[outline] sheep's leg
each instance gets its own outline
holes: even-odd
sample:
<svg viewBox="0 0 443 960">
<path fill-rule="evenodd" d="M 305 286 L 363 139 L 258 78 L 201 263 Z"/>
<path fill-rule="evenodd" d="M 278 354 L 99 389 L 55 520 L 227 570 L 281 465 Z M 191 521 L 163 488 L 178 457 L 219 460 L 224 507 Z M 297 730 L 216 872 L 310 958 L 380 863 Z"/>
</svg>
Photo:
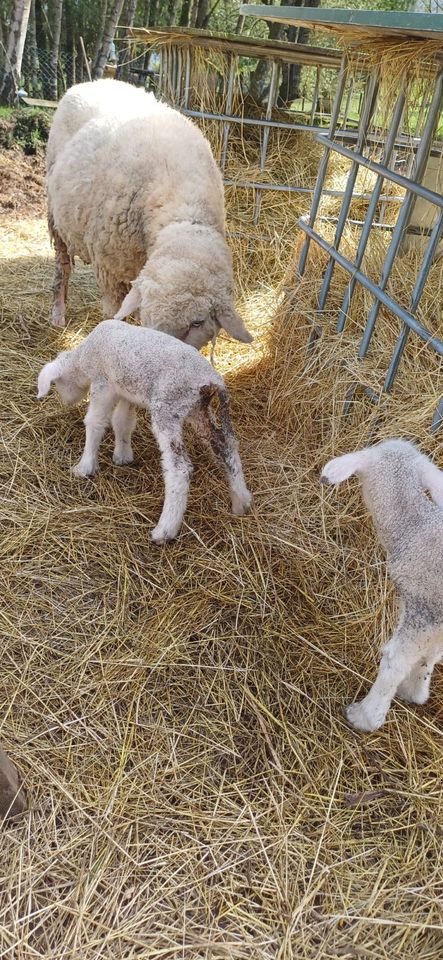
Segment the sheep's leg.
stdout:
<svg viewBox="0 0 443 960">
<path fill-rule="evenodd" d="M 65 323 L 65 305 L 67 297 L 68 285 L 71 269 L 71 259 L 68 252 L 67 246 L 56 231 L 52 229 L 51 233 L 55 249 L 55 275 L 53 287 L 53 291 L 54 295 L 52 313 L 52 324 L 59 327 L 64 327 Z"/>
<path fill-rule="evenodd" d="M 192 465 L 184 445 L 181 423 L 164 418 L 160 414 L 152 417 L 152 428 L 161 452 L 162 465 L 165 488 L 165 497 L 162 512 L 157 525 L 151 533 L 152 540 L 159 544 L 174 539 L 177 535 L 181 527 L 187 503 L 190 479 L 192 472 Z"/>
<path fill-rule="evenodd" d="M 423 650 L 429 649 L 430 633 L 405 622 L 403 616 L 391 639 L 384 649 L 377 677 L 370 691 L 362 701 L 352 704 L 345 708 L 345 715 L 349 722 L 357 729 L 365 731 L 371 731 L 378 728 L 383 724 L 391 702 L 397 691 L 415 668 L 420 660 L 424 660 Z"/>
<path fill-rule="evenodd" d="M 424 704 L 429 698 L 431 678 L 435 664 L 443 657 L 441 652 L 436 655 L 434 651 L 433 654 L 427 657 L 422 657 L 399 686 L 397 690 L 397 696 L 402 699 L 408 702 L 418 704 Z M 442 650 L 442 641 L 440 635 L 439 642 L 440 651 Z"/>
<path fill-rule="evenodd" d="M 110 425 L 112 411 L 116 400 L 115 394 L 106 386 L 94 385 L 91 391 L 91 398 L 84 421 L 86 432 L 85 446 L 81 460 L 72 469 L 73 474 L 80 477 L 86 477 L 94 475 L 98 468 L 98 449 L 106 429 Z"/>
<path fill-rule="evenodd" d="M 231 426 L 230 422 L 219 427 L 213 421 L 210 408 L 206 405 L 193 411 L 189 421 L 202 441 L 210 446 L 215 457 L 221 466 L 226 476 L 230 489 L 233 514 L 240 516 L 244 515 L 250 507 L 252 499 L 251 495 L 246 485 L 236 439 Z"/>
<path fill-rule="evenodd" d="M 133 454 L 131 442 L 132 435 L 136 426 L 137 418 L 135 407 L 126 400 L 122 398 L 116 406 L 112 415 L 112 423 L 115 439 L 115 444 L 113 456 L 113 462 L 118 465 L 130 464 L 133 460 Z"/>
</svg>

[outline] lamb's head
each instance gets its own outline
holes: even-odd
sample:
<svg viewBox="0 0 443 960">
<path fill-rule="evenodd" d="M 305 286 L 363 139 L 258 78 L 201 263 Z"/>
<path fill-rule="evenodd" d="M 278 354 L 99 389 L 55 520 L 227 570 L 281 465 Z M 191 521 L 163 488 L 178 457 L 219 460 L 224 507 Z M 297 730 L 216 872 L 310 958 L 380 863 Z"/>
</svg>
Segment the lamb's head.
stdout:
<svg viewBox="0 0 443 960">
<path fill-rule="evenodd" d="M 230 251 L 222 234 L 216 229 L 185 221 L 170 224 L 162 230 L 146 264 L 134 282 L 115 318 L 123 319 L 138 310 L 142 325 L 155 328 L 178 338 L 199 349 L 217 336 L 221 328 L 234 338 L 247 343 L 252 341 L 252 337 L 244 325 L 233 304 L 233 281 Z"/>
<path fill-rule="evenodd" d="M 386 504 L 391 497 L 399 498 L 403 490 L 405 494 L 415 490 L 428 491 L 436 504 L 443 507 L 443 473 L 410 442 L 402 439 L 392 439 L 358 451 L 335 458 L 327 463 L 321 474 L 321 482 L 337 484 L 355 475 L 361 478 L 368 503 L 377 494 Z"/>
<path fill-rule="evenodd" d="M 69 406 L 77 404 L 86 394 L 89 388 L 89 383 L 73 365 L 71 361 L 72 355 L 70 351 L 64 351 L 58 355 L 56 359 L 45 364 L 39 373 L 37 398 L 41 399 L 48 394 L 52 384 L 54 384 L 63 403 Z"/>
</svg>

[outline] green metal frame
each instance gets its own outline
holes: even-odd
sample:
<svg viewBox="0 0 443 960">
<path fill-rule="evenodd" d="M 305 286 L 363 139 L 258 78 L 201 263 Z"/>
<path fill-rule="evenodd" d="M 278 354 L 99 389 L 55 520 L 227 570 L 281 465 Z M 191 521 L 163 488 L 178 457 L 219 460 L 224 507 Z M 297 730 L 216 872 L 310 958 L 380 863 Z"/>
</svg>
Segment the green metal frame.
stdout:
<svg viewBox="0 0 443 960">
<path fill-rule="evenodd" d="M 426 14 L 406 12 L 394 12 L 368 11 L 349 9 L 322 9 L 293 6 L 273 6 L 250 4 L 241 4 L 240 14 L 270 21 L 280 22 L 294 26 L 309 26 L 320 30 L 337 32 L 345 36 L 348 32 L 350 41 L 356 30 L 383 37 L 400 37 L 438 40 L 442 39 L 442 55 L 443 53 L 443 16 L 439 14 Z"/>
</svg>

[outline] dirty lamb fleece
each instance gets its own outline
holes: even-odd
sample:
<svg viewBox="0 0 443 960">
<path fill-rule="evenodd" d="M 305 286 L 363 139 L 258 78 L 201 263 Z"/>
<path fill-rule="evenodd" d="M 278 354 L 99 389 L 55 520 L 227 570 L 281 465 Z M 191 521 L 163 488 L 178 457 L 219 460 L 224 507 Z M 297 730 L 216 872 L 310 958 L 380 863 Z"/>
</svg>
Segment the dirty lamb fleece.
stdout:
<svg viewBox="0 0 443 960">
<path fill-rule="evenodd" d="M 143 325 L 159 329 L 200 348 L 216 336 L 221 327 L 234 338 L 249 343 L 252 338 L 234 308 L 232 260 L 225 238 L 223 183 L 207 140 L 191 121 L 144 91 L 116 80 L 102 80 L 73 86 L 59 103 L 51 129 L 47 149 L 48 222 L 56 253 L 53 323 L 64 326 L 67 289 L 72 261 L 75 255 L 93 266 L 103 297 L 103 316 L 121 319 L 136 313 Z"/>
<path fill-rule="evenodd" d="M 75 350 L 63 352 L 43 367 L 38 378 L 38 398 L 45 397 L 54 382 L 63 403 L 76 404 L 90 389 L 90 400 L 85 419 L 86 439 L 83 456 L 72 472 L 81 477 L 93 475 L 97 471 L 99 446 L 108 425 L 112 423 L 115 439 L 114 464 L 127 464 L 133 460 L 131 437 L 136 425 L 136 406 L 150 409 L 152 429 L 161 451 L 165 490 L 165 500 L 160 520 L 151 535 L 154 542 L 161 543 L 175 538 L 180 530 L 186 508 L 192 465 L 184 444 L 182 427 L 186 420 L 210 448 L 223 469 L 230 488 L 233 514 L 241 515 L 247 512 L 251 502 L 251 496 L 246 486 L 236 440 L 230 419 L 228 394 L 223 379 L 194 348 L 160 332 L 141 328 L 114 319 L 100 322 Z M 210 406 L 211 399 L 219 396 L 221 427 L 216 426 Z"/>
</svg>

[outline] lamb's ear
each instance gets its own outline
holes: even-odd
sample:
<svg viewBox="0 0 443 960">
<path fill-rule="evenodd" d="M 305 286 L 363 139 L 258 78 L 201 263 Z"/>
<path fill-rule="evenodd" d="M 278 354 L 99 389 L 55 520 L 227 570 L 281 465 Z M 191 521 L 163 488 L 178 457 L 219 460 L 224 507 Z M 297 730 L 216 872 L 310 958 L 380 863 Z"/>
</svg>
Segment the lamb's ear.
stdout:
<svg viewBox="0 0 443 960">
<path fill-rule="evenodd" d="M 352 476 L 360 474 L 363 470 L 367 461 L 369 451 L 365 450 L 361 450 L 356 452 L 340 456 L 329 461 L 323 469 L 320 479 L 322 483 L 337 484 L 343 482 Z"/>
<path fill-rule="evenodd" d="M 40 399 L 47 395 L 53 382 L 54 382 L 59 378 L 61 371 L 60 363 L 58 359 L 56 359 L 45 364 L 45 365 L 41 370 L 38 377 L 38 388 L 37 399 Z"/>
<path fill-rule="evenodd" d="M 245 326 L 241 318 L 232 306 L 223 304 L 216 308 L 215 313 L 216 319 L 218 323 L 230 336 L 242 342 L 249 343 L 254 339 Z"/>
<path fill-rule="evenodd" d="M 438 506 L 443 507 L 443 472 L 437 468 L 438 467 L 426 458 L 424 456 L 423 458 L 420 471 L 424 488 L 428 491 L 432 499 Z"/>
<path fill-rule="evenodd" d="M 141 294 L 138 286 L 134 285 L 124 299 L 120 308 L 113 319 L 122 320 L 134 313 L 140 306 L 141 300 Z"/>
</svg>

